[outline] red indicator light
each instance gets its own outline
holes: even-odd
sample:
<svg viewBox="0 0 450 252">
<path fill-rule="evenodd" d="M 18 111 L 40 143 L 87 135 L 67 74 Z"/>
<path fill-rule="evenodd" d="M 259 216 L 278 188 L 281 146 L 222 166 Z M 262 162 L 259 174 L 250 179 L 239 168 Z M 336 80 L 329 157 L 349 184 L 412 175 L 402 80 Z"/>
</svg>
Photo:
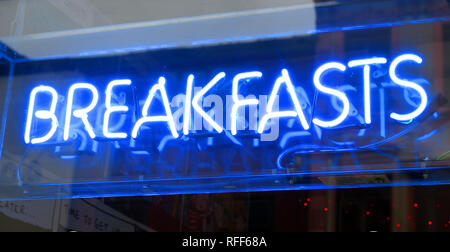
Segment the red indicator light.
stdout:
<svg viewBox="0 0 450 252">
<path fill-rule="evenodd" d="M 417 208 L 418 206 L 417 202 L 416 204 L 415 202 L 414 207 Z"/>
<path fill-rule="evenodd" d="M 308 205 L 308 203 L 305 202 L 304 205 L 306 208 Z"/>
<path fill-rule="evenodd" d="M 387 217 L 386 220 L 389 221 L 392 219 L 389 217 Z"/>
<path fill-rule="evenodd" d="M 366 213 L 367 217 L 368 216 L 371 214 L 368 210 Z"/>
<path fill-rule="evenodd" d="M 324 208 L 324 211 L 327 212 L 328 212 L 329 209 L 328 208 Z"/>
<path fill-rule="evenodd" d="M 399 224 L 397 224 L 396 227 L 399 228 L 402 226 Z"/>
<path fill-rule="evenodd" d="M 429 221 L 428 224 L 429 225 L 431 226 L 433 223 L 432 221 Z"/>
<path fill-rule="evenodd" d="M 307 198 L 306 201 L 309 202 L 311 201 L 311 198 Z"/>
</svg>

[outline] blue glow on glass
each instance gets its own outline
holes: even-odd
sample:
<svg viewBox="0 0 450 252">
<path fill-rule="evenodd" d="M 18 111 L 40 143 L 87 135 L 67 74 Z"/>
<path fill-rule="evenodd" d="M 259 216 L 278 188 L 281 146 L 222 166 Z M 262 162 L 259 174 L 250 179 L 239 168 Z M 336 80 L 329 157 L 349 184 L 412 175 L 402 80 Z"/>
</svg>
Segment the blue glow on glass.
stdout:
<svg viewBox="0 0 450 252">
<path fill-rule="evenodd" d="M 414 111 L 408 114 L 391 113 L 390 117 L 395 120 L 403 122 L 412 120 L 416 118 L 422 114 L 425 110 L 428 103 L 428 99 L 427 94 L 423 88 L 419 84 L 409 81 L 400 79 L 397 74 L 397 69 L 400 64 L 405 62 L 410 61 L 414 62 L 418 64 L 422 64 L 423 60 L 420 56 L 413 54 L 405 54 L 400 56 L 393 60 L 389 69 L 389 73 L 391 80 L 395 83 L 399 85 L 407 88 L 411 88 L 417 91 L 421 98 L 421 102 L 418 108 Z"/>
<path fill-rule="evenodd" d="M 379 88 L 380 104 L 380 136 L 383 136 L 381 137 L 386 138 L 386 112 L 385 95 L 385 91 L 384 87 L 380 89 Z"/>
<path fill-rule="evenodd" d="M 105 104 L 106 110 L 104 115 L 103 130 L 103 134 L 106 138 L 117 139 L 122 139 L 127 138 L 128 134 L 123 132 L 119 133 L 111 133 L 109 130 L 109 123 L 110 117 L 112 113 L 123 112 L 128 112 L 129 109 L 128 106 L 112 106 L 111 103 L 113 93 L 112 92 L 115 87 L 122 86 L 130 86 L 132 82 L 130 82 L 132 81 L 127 79 L 125 80 L 115 80 L 109 83 L 106 90 L 106 99 Z"/>
<path fill-rule="evenodd" d="M 69 138 L 70 125 L 72 116 L 82 119 L 84 125 L 86 130 L 91 138 L 93 139 L 95 138 L 95 134 L 91 125 L 88 120 L 88 113 L 94 109 L 98 102 L 99 97 L 97 89 L 91 84 L 87 83 L 77 83 L 72 85 L 69 89 L 65 122 L 64 131 L 64 139 L 66 142 Z M 89 106 L 85 108 L 72 111 L 73 104 L 75 91 L 81 89 L 86 89 L 91 91 L 93 97 L 91 102 Z"/>
<path fill-rule="evenodd" d="M 262 118 L 259 126 L 258 131 L 261 135 L 263 133 L 269 120 L 274 118 L 293 117 L 298 117 L 300 121 L 302 126 L 305 130 L 309 130 L 310 127 L 307 121 L 300 104 L 298 97 L 296 93 L 295 88 L 290 78 L 288 70 L 284 69 L 282 71 L 282 76 L 277 79 L 271 94 L 269 100 L 267 107 L 267 114 Z M 295 111 L 287 111 L 273 112 L 273 107 L 281 86 L 283 83 L 286 85 L 288 93 L 289 93 L 294 104 Z"/>
<path fill-rule="evenodd" d="M 195 79 L 194 75 L 189 75 L 187 83 L 186 93 L 186 97 L 184 105 L 185 107 L 183 121 L 183 132 L 184 136 L 189 134 L 191 118 L 191 113 L 192 103 L 191 103 L 193 88 L 193 84 Z"/>
<path fill-rule="evenodd" d="M 379 64 L 386 64 L 388 59 L 380 57 L 375 57 L 377 58 L 373 58 L 358 60 L 349 61 L 348 66 L 351 68 L 359 66 L 364 66 L 364 96 L 365 116 L 365 120 L 366 124 L 371 124 L 372 122 L 371 105 L 371 81 L 370 76 L 371 70 L 370 65 Z"/>
<path fill-rule="evenodd" d="M 287 174 L 284 173 L 280 174 L 260 174 L 244 175 L 232 174 L 225 176 L 213 176 L 207 178 L 209 179 L 228 179 L 251 178 L 249 177 L 257 178 L 261 178 L 268 177 L 273 178 L 289 176 L 325 175 L 333 175 L 350 174 L 379 173 L 395 172 L 404 171 L 413 171 L 436 170 L 446 170 L 449 168 L 446 166 L 432 166 L 430 167 L 397 168 L 377 169 L 344 170 L 342 171 L 337 170 L 333 171 L 325 171 L 303 172 L 295 172 Z M 84 185 L 88 184 L 91 185 L 108 184 L 112 183 L 123 184 L 137 182 L 137 183 L 150 182 L 173 181 L 193 181 L 201 179 L 197 177 L 185 177 L 181 178 L 169 178 L 153 179 L 133 180 L 101 182 L 73 182 L 69 183 L 47 184 L 40 184 L 30 185 L 30 187 L 50 186 L 69 185 Z M 285 167 L 280 167 L 279 170 L 285 170 Z M 139 151 L 143 154 L 144 154 L 144 151 Z"/>
<path fill-rule="evenodd" d="M 163 138 L 158 146 L 158 150 L 161 152 L 163 152 L 167 143 L 170 141 L 176 139 L 174 138 L 170 135 L 169 135 L 167 136 L 166 136 Z"/>
<path fill-rule="evenodd" d="M 27 188 L 35 190 L 35 189 L 48 187 L 50 188 L 62 186 L 71 186 L 71 192 L 63 194 L 59 193 L 57 199 L 68 199 L 108 197 L 125 197 L 148 196 L 173 195 L 184 195 L 204 193 L 213 193 L 248 192 L 284 191 L 303 190 L 345 189 L 362 188 L 379 188 L 390 187 L 413 186 L 442 185 L 448 185 L 447 181 L 418 181 L 378 184 L 365 184 L 343 185 L 319 185 L 315 184 L 311 185 L 295 185 L 261 186 L 262 181 L 267 183 L 267 179 L 261 179 L 261 181 L 252 181 L 252 187 L 247 183 L 247 187 L 226 188 L 222 185 L 227 183 L 225 181 L 220 184 L 209 185 L 190 185 L 189 189 L 187 186 L 175 188 L 165 187 L 158 185 L 161 190 L 157 191 L 152 191 L 126 190 L 122 189 L 124 183 L 129 184 L 130 188 L 137 188 L 136 184 L 142 185 L 143 181 L 127 181 L 123 183 L 117 182 L 98 184 L 86 183 L 75 185 L 68 184 L 44 185 L 37 185 Z M 9 198 L 6 200 L 33 200 L 38 199 L 42 200 L 47 199 L 54 199 L 56 196 L 45 196 L 35 197 L 27 195 L 19 198 Z M 93 185 L 100 187 L 105 191 L 101 192 L 91 190 Z M 296 176 L 294 174 L 289 177 Z M 401 169 L 408 171 L 408 169 Z"/>
<path fill-rule="evenodd" d="M 289 132 L 284 135 L 283 136 L 279 144 L 280 147 L 284 149 L 289 141 L 290 140 L 293 138 L 298 137 L 312 136 L 311 135 L 311 133 L 306 131 L 299 131 L 297 132 Z"/>
<path fill-rule="evenodd" d="M 25 135 L 25 143 L 29 144 L 31 141 L 31 144 L 36 144 L 43 143 L 49 140 L 55 133 L 57 129 L 58 125 L 58 121 L 55 115 L 56 107 L 58 99 L 58 95 L 55 89 L 49 86 L 38 86 L 32 90 L 30 97 L 26 124 Z M 44 136 L 39 138 L 35 138 L 31 139 L 31 131 L 32 121 L 33 115 L 40 119 L 51 120 L 52 125 L 50 131 Z M 52 99 L 51 105 L 49 110 L 39 110 L 34 113 L 35 107 L 35 103 L 36 97 L 38 93 L 48 93 L 51 95 Z"/>
<path fill-rule="evenodd" d="M 425 136 L 419 137 L 415 140 L 417 141 L 424 141 L 429 139 L 437 133 L 439 131 L 436 129 L 434 130 L 429 133 L 424 135 Z"/>
<path fill-rule="evenodd" d="M 224 72 L 220 72 L 222 73 L 217 74 L 207 85 L 194 96 L 192 102 L 192 106 L 196 112 L 197 112 L 215 129 L 218 133 L 222 133 L 223 132 L 223 128 L 214 121 L 201 107 L 199 103 L 201 98 L 213 87 L 221 80 L 225 78 L 226 74 Z"/>
<path fill-rule="evenodd" d="M 260 72 L 256 71 L 252 72 L 249 72 L 237 74 L 233 80 L 233 87 L 232 96 L 234 104 L 233 105 L 231 115 L 231 129 L 232 135 L 236 135 L 237 133 L 237 119 L 238 109 L 241 107 L 245 106 L 258 105 L 259 103 L 260 102 L 256 99 L 239 100 L 239 84 L 242 80 L 246 80 L 248 81 L 251 79 L 260 78 L 264 75 Z"/>
<path fill-rule="evenodd" d="M 327 63 L 318 68 L 315 73 L 313 78 L 314 84 L 318 90 L 326 94 L 330 95 L 335 96 L 343 102 L 343 110 L 341 114 L 335 120 L 329 121 L 325 121 L 315 118 L 313 119 L 313 123 L 321 127 L 325 128 L 329 128 L 334 127 L 342 123 L 346 119 L 350 112 L 350 103 L 348 97 L 343 93 L 337 90 L 323 86 L 321 82 L 321 79 L 324 74 L 332 70 L 338 70 L 342 72 L 346 72 L 346 66 L 342 64 L 335 62 L 330 62 L 332 63 Z"/>
<path fill-rule="evenodd" d="M 235 145 L 242 146 L 242 143 L 231 134 L 227 131 L 225 131 L 225 136 L 235 144 Z"/>
<path fill-rule="evenodd" d="M 158 83 L 153 86 L 150 91 L 148 97 L 145 102 L 142 112 L 142 118 L 138 120 L 134 127 L 132 131 L 132 136 L 135 140 L 142 125 L 146 123 L 153 122 L 167 122 L 170 130 L 174 138 L 178 138 L 179 136 L 178 132 L 177 132 L 173 116 L 171 110 L 170 105 L 165 87 L 166 81 L 165 77 L 160 77 Z M 148 116 L 149 109 L 157 91 L 159 91 L 161 95 L 166 114 L 166 116 Z"/>
</svg>

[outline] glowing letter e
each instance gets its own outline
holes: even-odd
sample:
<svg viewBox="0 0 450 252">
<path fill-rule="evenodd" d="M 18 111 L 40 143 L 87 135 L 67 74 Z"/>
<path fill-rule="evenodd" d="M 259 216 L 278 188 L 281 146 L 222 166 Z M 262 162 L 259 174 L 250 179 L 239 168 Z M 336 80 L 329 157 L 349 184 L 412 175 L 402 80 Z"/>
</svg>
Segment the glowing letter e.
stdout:
<svg viewBox="0 0 450 252">
<path fill-rule="evenodd" d="M 396 58 L 392 63 L 389 70 L 390 77 L 393 82 L 401 86 L 414 89 L 418 92 L 421 98 L 421 103 L 417 109 L 413 112 L 408 114 L 403 114 L 391 113 L 390 117 L 398 121 L 409 121 L 416 118 L 425 111 L 428 102 L 428 98 L 426 93 L 424 89 L 419 85 L 410 81 L 402 80 L 397 76 L 396 72 L 399 64 L 406 61 L 412 61 L 418 64 L 422 64 L 423 60 L 422 58 L 416 55 L 412 54 L 405 54 Z"/>
<path fill-rule="evenodd" d="M 321 79 L 322 75 L 329 71 L 334 70 L 338 70 L 342 72 L 346 71 L 346 66 L 339 63 L 331 62 L 333 63 L 328 63 L 318 68 L 314 75 L 314 84 L 317 89 L 322 92 L 330 95 L 335 96 L 340 99 L 343 103 L 343 110 L 340 116 L 336 119 L 332 121 L 323 121 L 316 118 L 313 119 L 313 123 L 321 127 L 325 128 L 329 128 L 334 127 L 338 125 L 344 121 L 347 117 L 349 113 L 350 109 L 350 102 L 345 94 L 337 90 L 326 87 L 321 84 Z"/>
<path fill-rule="evenodd" d="M 72 85 L 69 89 L 65 122 L 64 131 L 64 141 L 67 141 L 69 138 L 69 133 L 72 114 L 73 112 L 73 116 L 81 119 L 84 125 L 86 130 L 91 138 L 94 139 L 95 135 L 92 127 L 88 120 L 88 113 L 94 109 L 98 102 L 99 97 L 97 89 L 91 84 L 85 83 L 77 83 Z M 72 111 L 73 104 L 75 91 L 81 89 L 86 89 L 91 91 L 93 97 L 90 105 L 86 108 Z"/>
<path fill-rule="evenodd" d="M 121 112 L 128 112 L 129 108 L 126 106 L 112 106 L 111 104 L 112 96 L 112 92 L 115 87 L 120 86 L 130 86 L 131 84 L 131 80 L 116 80 L 111 82 L 110 82 L 107 88 L 106 93 L 106 103 L 105 101 L 106 111 L 104 115 L 103 133 L 106 138 L 119 139 L 127 138 L 127 133 L 113 133 L 109 132 L 109 125 L 110 117 L 112 113 Z"/>
<path fill-rule="evenodd" d="M 56 108 L 58 96 L 57 92 L 52 87 L 46 86 L 38 86 L 32 90 L 30 97 L 26 126 L 25 133 L 25 143 L 28 144 L 31 142 L 31 144 L 36 144 L 43 143 L 49 140 L 53 136 L 57 129 L 58 125 L 58 121 L 55 115 Z M 50 130 L 44 137 L 30 139 L 32 122 L 33 115 L 40 119 L 46 119 L 52 121 L 52 125 Z M 50 93 L 52 100 L 51 105 L 49 110 L 39 110 L 35 112 L 34 111 L 36 97 L 38 93 Z"/>
<path fill-rule="evenodd" d="M 148 96 L 147 100 L 145 102 L 142 112 L 142 118 L 138 120 L 133 129 L 132 136 L 135 140 L 141 127 L 144 123 L 155 122 L 167 122 L 171 131 L 173 137 L 178 139 L 179 135 L 177 132 L 175 124 L 171 110 L 165 87 L 166 79 L 162 76 L 159 80 L 158 84 L 154 85 L 151 89 Z M 148 116 L 148 111 L 157 91 L 159 91 L 161 95 L 166 114 L 166 116 Z"/>
</svg>

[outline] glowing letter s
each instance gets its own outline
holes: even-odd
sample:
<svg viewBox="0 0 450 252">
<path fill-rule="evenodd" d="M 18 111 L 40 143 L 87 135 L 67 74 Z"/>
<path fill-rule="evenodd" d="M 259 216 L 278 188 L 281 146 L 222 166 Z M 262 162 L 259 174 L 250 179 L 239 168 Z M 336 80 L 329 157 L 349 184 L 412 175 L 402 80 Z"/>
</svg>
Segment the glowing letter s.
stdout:
<svg viewBox="0 0 450 252">
<path fill-rule="evenodd" d="M 330 121 L 323 121 L 316 118 L 313 119 L 313 123 L 321 127 L 325 128 L 329 128 L 334 127 L 338 125 L 344 121 L 347 117 L 350 111 L 350 104 L 349 100 L 345 94 L 337 90 L 323 86 L 321 80 L 322 75 L 329 71 L 334 70 L 338 70 L 343 72 L 346 71 L 346 67 L 339 63 L 332 62 L 325 64 L 318 68 L 314 75 L 314 84 L 318 90 L 324 93 L 329 94 L 338 98 L 343 102 L 343 110 L 340 116 L 334 120 Z"/>
<path fill-rule="evenodd" d="M 57 129 L 58 125 L 58 121 L 55 115 L 56 107 L 58 98 L 58 94 L 52 87 L 46 86 L 38 86 L 32 90 L 29 103 L 27 118 L 25 133 L 25 143 L 29 144 L 31 141 L 31 144 L 36 144 L 43 143 L 49 140 L 53 136 Z M 52 125 L 50 130 L 44 137 L 30 139 L 32 122 L 33 115 L 40 119 L 47 119 L 52 121 Z M 34 111 L 36 97 L 38 93 L 43 93 L 45 92 L 51 94 L 52 100 L 51 105 L 49 110 L 39 110 L 35 112 Z"/>
<path fill-rule="evenodd" d="M 164 77 L 160 77 L 158 83 L 153 86 L 150 91 L 147 99 L 144 105 L 142 112 L 142 118 L 138 120 L 133 129 L 132 136 L 135 140 L 141 127 L 144 123 L 153 122 L 167 122 L 171 131 L 173 138 L 178 138 L 179 137 L 171 110 L 170 106 L 165 87 L 166 80 Z M 157 91 L 159 91 L 161 95 L 166 114 L 166 116 L 148 116 L 148 111 Z"/>
<path fill-rule="evenodd" d="M 425 110 L 428 103 L 428 98 L 426 93 L 424 89 L 419 85 L 413 82 L 402 80 L 397 76 L 396 72 L 399 64 L 406 61 L 412 61 L 418 64 L 422 64 L 423 60 L 422 58 L 416 55 L 412 54 L 405 54 L 396 58 L 392 63 L 389 70 L 390 77 L 393 82 L 401 86 L 414 89 L 418 92 L 421 98 L 421 103 L 417 109 L 413 112 L 408 114 L 404 114 L 392 113 L 390 117 L 398 121 L 408 121 L 416 118 L 422 114 Z"/>
<path fill-rule="evenodd" d="M 128 112 L 129 109 L 128 106 L 113 106 L 111 105 L 112 95 L 112 91 L 115 87 L 120 86 L 127 86 L 131 85 L 131 80 L 117 80 L 110 82 L 107 88 L 106 93 L 106 103 L 105 101 L 106 110 L 104 116 L 103 133 L 106 138 L 120 139 L 127 138 L 127 133 L 113 133 L 109 132 L 109 122 L 111 114 L 117 112 Z"/>
<path fill-rule="evenodd" d="M 91 138 L 93 139 L 95 138 L 95 134 L 91 125 L 88 120 L 88 113 L 94 109 L 98 102 L 99 97 L 97 89 L 91 84 L 85 83 L 77 83 L 72 85 L 69 89 L 68 96 L 67 106 L 64 131 L 64 141 L 67 141 L 69 138 L 69 132 L 72 115 L 72 113 L 74 117 L 81 118 L 86 130 Z M 85 89 L 89 90 L 92 94 L 93 98 L 89 106 L 83 109 L 76 110 L 72 111 L 73 104 L 75 91 L 81 89 Z"/>
</svg>

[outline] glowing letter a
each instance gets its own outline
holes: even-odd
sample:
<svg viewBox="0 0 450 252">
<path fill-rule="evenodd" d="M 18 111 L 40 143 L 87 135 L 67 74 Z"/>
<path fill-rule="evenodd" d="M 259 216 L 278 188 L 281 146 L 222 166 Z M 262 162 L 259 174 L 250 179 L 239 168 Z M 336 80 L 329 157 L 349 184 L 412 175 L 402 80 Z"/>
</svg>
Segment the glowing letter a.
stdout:
<svg viewBox="0 0 450 252">
<path fill-rule="evenodd" d="M 267 108 L 267 114 L 262 118 L 259 126 L 258 131 L 261 135 L 263 133 L 269 120 L 273 118 L 290 117 L 298 117 L 302 125 L 305 130 L 309 130 L 310 127 L 307 121 L 302 109 L 297 95 L 287 70 L 283 68 L 282 72 L 282 76 L 276 80 L 275 85 L 271 94 L 269 100 Z M 273 112 L 273 107 L 278 93 L 283 83 L 287 86 L 287 90 L 290 95 L 295 107 L 295 111 L 287 111 Z"/>
<path fill-rule="evenodd" d="M 150 91 L 147 99 L 144 105 L 142 112 L 142 118 L 138 120 L 133 129 L 132 136 L 135 140 L 141 127 L 144 123 L 155 122 L 167 122 L 171 131 L 173 137 L 178 139 L 179 135 L 177 132 L 173 116 L 171 110 L 165 87 L 166 79 L 163 77 L 161 77 L 158 84 L 155 84 Z M 157 91 L 159 91 L 161 95 L 166 114 L 166 116 L 148 116 L 148 111 Z"/>
</svg>

